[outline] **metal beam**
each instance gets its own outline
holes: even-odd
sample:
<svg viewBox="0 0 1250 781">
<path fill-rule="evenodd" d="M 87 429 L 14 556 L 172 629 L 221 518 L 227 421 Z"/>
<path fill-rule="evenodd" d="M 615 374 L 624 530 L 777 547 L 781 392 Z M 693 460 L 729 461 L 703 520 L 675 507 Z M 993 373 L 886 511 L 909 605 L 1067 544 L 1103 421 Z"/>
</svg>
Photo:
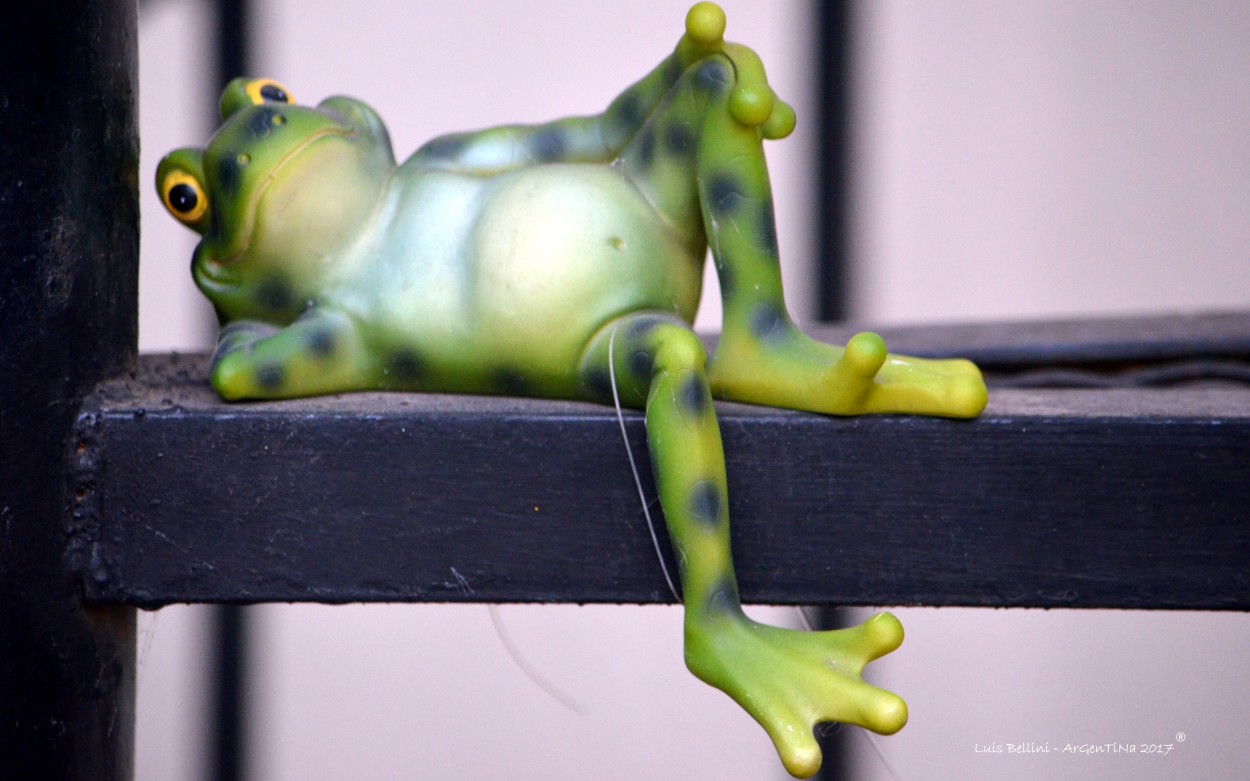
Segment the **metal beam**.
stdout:
<svg viewBox="0 0 1250 781">
<path fill-rule="evenodd" d="M 670 599 L 650 544 L 612 410 L 583 403 L 409 394 L 369 394 L 265 404 L 222 404 L 205 385 L 203 357 L 149 357 L 136 380 L 107 386 L 80 420 L 81 440 L 96 467 L 81 478 L 98 486 L 90 568 L 81 572 L 91 600 L 151 607 L 181 601 L 504 601 L 665 602 Z M 718 406 L 728 459 L 735 552 L 744 598 L 752 601 L 812 605 L 894 604 L 1072 607 L 1250 609 L 1245 566 L 1250 551 L 1250 387 L 1217 383 L 1173 388 L 995 390 L 985 415 L 973 422 L 894 416 L 845 419 L 729 404 Z M 626 412 L 632 448 L 646 462 L 645 434 L 640 413 Z"/>
</svg>

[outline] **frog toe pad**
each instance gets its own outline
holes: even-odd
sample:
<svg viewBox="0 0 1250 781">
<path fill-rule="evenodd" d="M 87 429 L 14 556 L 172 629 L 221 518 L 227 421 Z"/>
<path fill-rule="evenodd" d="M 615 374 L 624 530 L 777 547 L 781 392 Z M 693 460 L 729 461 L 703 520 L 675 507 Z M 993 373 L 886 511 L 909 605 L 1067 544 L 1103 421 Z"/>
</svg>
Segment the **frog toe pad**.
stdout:
<svg viewBox="0 0 1250 781">
<path fill-rule="evenodd" d="M 722 42 L 727 20 L 724 11 L 718 6 L 711 2 L 701 2 L 694 5 L 689 11 L 686 18 L 686 35 L 701 49 L 709 51 L 717 50 Z"/>
</svg>

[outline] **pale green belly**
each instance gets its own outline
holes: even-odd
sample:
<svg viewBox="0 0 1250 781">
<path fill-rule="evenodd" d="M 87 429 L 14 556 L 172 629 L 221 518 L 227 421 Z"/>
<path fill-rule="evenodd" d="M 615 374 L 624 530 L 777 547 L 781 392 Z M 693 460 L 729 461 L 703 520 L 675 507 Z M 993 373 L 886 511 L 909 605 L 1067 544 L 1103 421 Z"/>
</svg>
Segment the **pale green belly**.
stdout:
<svg viewBox="0 0 1250 781">
<path fill-rule="evenodd" d="M 408 345 L 430 366 L 458 367 L 446 384 L 471 389 L 502 370 L 550 384 L 572 379 L 588 339 L 611 320 L 633 311 L 663 311 L 691 320 L 699 299 L 703 247 L 689 247 L 667 230 L 636 188 L 608 166 L 563 164 L 523 169 L 487 179 L 446 174 L 423 174 L 405 188 L 383 243 L 374 245 L 352 292 L 356 311 L 386 350 Z"/>
</svg>

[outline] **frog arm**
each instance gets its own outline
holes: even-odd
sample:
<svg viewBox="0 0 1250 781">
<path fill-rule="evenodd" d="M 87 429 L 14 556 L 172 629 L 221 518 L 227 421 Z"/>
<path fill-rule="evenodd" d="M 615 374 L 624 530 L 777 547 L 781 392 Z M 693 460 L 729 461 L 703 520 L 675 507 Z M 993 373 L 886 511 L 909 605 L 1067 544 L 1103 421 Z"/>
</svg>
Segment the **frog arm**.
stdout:
<svg viewBox="0 0 1250 781">
<path fill-rule="evenodd" d="M 706 356 L 700 342 L 684 323 L 663 314 L 635 314 L 610 323 L 593 338 L 580 368 L 589 395 L 603 399 L 605 380 L 614 375 L 623 402 L 645 408 L 648 443 L 662 508 L 680 569 L 684 613 L 686 665 L 696 676 L 731 696 L 767 731 L 789 773 L 806 778 L 818 771 L 822 756 L 812 731 L 817 722 L 836 721 L 857 724 L 881 733 L 894 733 L 906 723 L 907 707 L 899 697 L 863 682 L 861 672 L 866 663 L 896 649 L 902 641 L 902 625 L 889 613 L 878 614 L 858 627 L 833 631 L 803 632 L 760 624 L 747 617 L 742 610 L 730 552 L 727 482 L 721 437 L 705 373 Z"/>
<path fill-rule="evenodd" d="M 346 315 L 314 307 L 285 328 L 249 319 L 232 322 L 221 329 L 210 373 L 211 385 L 226 400 L 288 398 L 371 388 L 371 365 L 353 322 Z"/>
<path fill-rule="evenodd" d="M 564 118 L 545 123 L 529 125 L 514 124 L 473 132 L 444 135 L 427 142 L 414 153 L 408 164 L 424 168 L 490 175 L 529 165 L 557 162 L 607 163 L 613 160 L 656 110 L 660 108 L 672 87 L 689 66 L 729 45 L 722 40 L 726 21 L 723 12 L 711 2 L 698 3 L 687 15 L 685 32 L 672 52 L 646 75 L 615 98 L 604 112 L 593 115 Z"/>
</svg>

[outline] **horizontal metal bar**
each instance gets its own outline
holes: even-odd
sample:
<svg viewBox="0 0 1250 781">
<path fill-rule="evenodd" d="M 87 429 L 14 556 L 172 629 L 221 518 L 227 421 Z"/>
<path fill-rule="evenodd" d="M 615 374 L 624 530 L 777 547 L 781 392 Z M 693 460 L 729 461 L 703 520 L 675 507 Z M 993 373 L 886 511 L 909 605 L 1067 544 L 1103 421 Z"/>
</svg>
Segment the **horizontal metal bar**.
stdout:
<svg viewBox="0 0 1250 781">
<path fill-rule="evenodd" d="M 204 357 L 147 356 L 136 379 L 104 386 L 79 418 L 77 540 L 84 586 L 90 600 L 150 607 L 176 602 L 522 601 L 665 602 L 671 600 L 655 557 L 612 409 L 583 403 L 415 394 L 367 394 L 263 404 L 223 404 L 207 389 Z M 902 604 L 1071 607 L 1250 609 L 1250 388 L 1228 385 L 1178 389 L 1000 390 L 976 422 L 893 416 L 843 419 L 732 404 L 717 405 L 728 459 L 735 558 L 746 601 L 813 605 Z M 626 412 L 631 447 L 642 464 L 647 462 L 642 415 Z"/>
<path fill-rule="evenodd" d="M 1039 368 L 1060 366 L 1118 368 L 1154 363 L 1203 359 L 1250 361 L 1250 312 L 1221 312 L 1057 320 L 1030 320 L 957 324 L 900 326 L 878 329 L 894 352 L 933 357 L 958 355 L 975 361 L 992 376 Z M 813 332 L 826 341 L 842 344 L 859 328 L 852 326 L 816 327 Z"/>
</svg>

